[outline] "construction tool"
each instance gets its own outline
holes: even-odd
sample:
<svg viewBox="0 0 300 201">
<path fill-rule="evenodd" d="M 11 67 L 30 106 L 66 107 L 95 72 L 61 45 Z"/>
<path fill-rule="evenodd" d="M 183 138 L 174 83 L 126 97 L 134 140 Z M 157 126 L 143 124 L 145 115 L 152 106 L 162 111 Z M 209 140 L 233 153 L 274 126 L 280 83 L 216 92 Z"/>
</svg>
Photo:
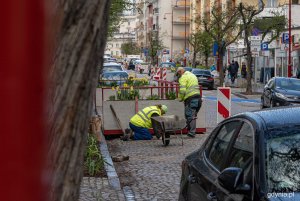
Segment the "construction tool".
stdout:
<svg viewBox="0 0 300 201">
<path fill-rule="evenodd" d="M 122 130 L 122 133 L 124 136 L 125 132 L 125 128 L 124 130 L 121 124 L 121 122 L 116 113 L 112 105 L 110 105 L 111 110 L 116 121 L 120 129 Z"/>
</svg>

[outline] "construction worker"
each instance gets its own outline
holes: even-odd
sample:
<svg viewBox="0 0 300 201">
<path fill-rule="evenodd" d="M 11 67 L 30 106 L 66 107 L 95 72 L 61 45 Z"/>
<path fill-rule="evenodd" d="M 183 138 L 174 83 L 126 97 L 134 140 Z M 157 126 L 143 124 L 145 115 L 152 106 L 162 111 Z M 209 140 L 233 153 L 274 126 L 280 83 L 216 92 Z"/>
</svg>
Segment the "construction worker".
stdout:
<svg viewBox="0 0 300 201">
<path fill-rule="evenodd" d="M 190 137 L 195 137 L 196 131 L 196 118 L 202 104 L 202 101 L 199 89 L 198 80 L 196 76 L 192 73 L 188 71 L 185 71 L 185 69 L 181 67 L 179 67 L 176 73 L 179 80 L 180 89 L 179 90 L 179 95 L 178 97 L 179 101 L 183 101 L 185 106 L 185 116 L 187 124 L 188 134 L 186 134 Z"/>
<path fill-rule="evenodd" d="M 151 117 L 164 115 L 168 110 L 168 109 L 166 105 L 162 105 L 158 104 L 160 105 L 150 106 L 145 108 L 140 111 L 131 118 L 129 124 L 130 129 L 126 129 L 125 133 L 127 133 L 122 137 L 120 138 L 126 142 L 129 138 L 135 140 L 150 140 L 152 139 L 152 135 L 149 131 L 150 128 L 152 128 L 152 124 Z"/>
</svg>

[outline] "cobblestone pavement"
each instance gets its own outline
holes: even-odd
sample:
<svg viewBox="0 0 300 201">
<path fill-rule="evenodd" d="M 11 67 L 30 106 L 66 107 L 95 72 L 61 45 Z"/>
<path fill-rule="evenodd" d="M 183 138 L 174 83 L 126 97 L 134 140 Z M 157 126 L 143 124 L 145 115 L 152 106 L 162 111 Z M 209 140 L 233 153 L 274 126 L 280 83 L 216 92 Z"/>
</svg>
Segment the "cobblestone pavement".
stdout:
<svg viewBox="0 0 300 201">
<path fill-rule="evenodd" d="M 122 190 L 116 190 L 112 189 L 106 177 L 100 178 L 88 177 L 84 177 L 81 184 L 80 195 L 79 201 L 114 201 L 116 200 L 121 201 L 125 201 L 125 198 Z"/>
<path fill-rule="evenodd" d="M 170 146 L 164 147 L 162 141 L 156 139 L 149 141 L 132 141 L 124 142 L 118 139 L 107 141 L 108 146 L 111 156 L 122 154 L 130 157 L 128 161 L 116 162 L 114 164 L 120 180 L 122 187 L 129 186 L 133 192 L 136 200 L 157 201 L 166 201 L 177 200 L 178 198 L 181 170 L 181 162 L 188 154 L 200 147 L 207 135 L 208 134 L 200 134 L 193 139 L 183 136 L 184 145 L 181 147 L 181 137 L 171 136 Z M 216 101 L 205 100 L 202 107 L 206 107 L 206 122 L 209 134 L 216 123 Z M 242 112 L 255 110 L 259 109 L 259 104 L 249 103 L 232 103 L 232 114 L 236 114 Z M 206 91 L 204 95 L 213 95 L 216 91 Z"/>
<path fill-rule="evenodd" d="M 126 191 L 132 192 L 133 198 L 126 200 L 149 201 L 166 201 L 177 200 L 178 196 L 181 171 L 181 162 L 187 155 L 201 146 L 207 135 L 207 134 L 202 134 L 193 139 L 183 136 L 184 145 L 181 147 L 181 138 L 178 136 L 171 136 L 170 146 L 163 147 L 162 141 L 155 138 L 150 141 L 134 141 L 124 142 L 118 139 L 107 141 L 108 148 L 111 156 L 122 155 L 128 155 L 130 160 L 121 162 L 113 162 L 118 175 L 126 197 Z M 109 183 L 107 178 L 91 178 L 85 177 L 82 182 L 80 196 L 80 201 L 116 200 L 125 201 L 124 195 L 122 190 L 114 190 Z M 206 107 L 206 127 L 209 129 L 207 133 L 211 132 L 212 128 L 216 126 L 216 101 L 210 100 L 204 100 L 203 107 Z M 232 102 L 232 115 L 242 112 L 255 110 L 259 109 L 259 104 L 251 103 L 236 103 Z M 203 96 L 216 96 L 216 90 L 211 91 L 203 90 Z"/>
</svg>

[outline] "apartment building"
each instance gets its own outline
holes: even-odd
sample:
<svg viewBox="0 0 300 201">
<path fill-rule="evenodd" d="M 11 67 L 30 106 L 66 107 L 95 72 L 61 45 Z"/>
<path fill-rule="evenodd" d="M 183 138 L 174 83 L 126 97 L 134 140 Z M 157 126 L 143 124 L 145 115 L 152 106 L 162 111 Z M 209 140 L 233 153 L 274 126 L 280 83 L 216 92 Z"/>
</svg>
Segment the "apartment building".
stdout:
<svg viewBox="0 0 300 201">
<path fill-rule="evenodd" d="M 190 0 L 147 0 L 149 1 L 139 0 L 138 3 L 137 30 L 137 41 L 139 45 L 143 48 L 143 56 L 147 56 L 147 49 L 149 49 L 150 44 L 149 42 L 151 38 L 149 37 L 156 37 L 162 41 L 164 48 L 158 52 L 158 57 L 160 61 L 164 61 L 172 59 L 181 59 L 186 56 L 185 52 L 189 52 L 189 46 L 188 39 L 190 31 Z"/>
<path fill-rule="evenodd" d="M 254 56 L 254 61 L 255 81 L 261 81 L 261 72 L 267 69 L 273 71 L 272 75 L 281 76 L 287 76 L 287 44 L 283 44 L 279 38 L 268 45 L 268 51 L 261 51 Z M 192 21 L 191 28 L 192 32 L 201 27 L 197 27 L 195 20 L 197 18 L 209 17 L 212 9 L 215 4 L 220 3 L 222 10 L 238 6 L 239 3 L 242 3 L 259 7 L 261 4 L 259 0 L 193 0 L 191 4 L 192 15 L 191 16 Z M 291 11 L 291 21 L 292 27 L 291 34 L 293 37 L 292 51 L 291 55 L 292 57 L 293 75 L 295 75 L 298 67 L 300 69 L 299 62 L 299 45 L 300 15 L 299 11 L 300 9 L 299 0 L 292 0 Z M 265 8 L 263 12 L 257 17 L 260 18 L 269 18 L 275 15 L 273 13 L 280 13 L 288 18 L 288 8 L 289 0 L 264 0 Z M 224 62 L 232 61 L 232 59 L 236 60 L 240 63 L 245 61 L 245 48 L 243 34 L 240 39 L 228 47 Z M 284 32 L 288 34 L 288 22 Z"/>
<path fill-rule="evenodd" d="M 137 9 L 133 8 L 132 9 L 124 11 L 122 14 L 120 26 L 118 30 L 118 31 L 113 34 L 113 37 L 109 38 L 109 39 L 106 46 L 105 53 L 117 58 L 121 58 L 124 56 L 121 50 L 122 43 L 126 43 L 130 41 L 136 42 L 136 29 L 137 13 Z M 135 0 L 131 0 L 132 4 L 137 2 Z"/>
</svg>

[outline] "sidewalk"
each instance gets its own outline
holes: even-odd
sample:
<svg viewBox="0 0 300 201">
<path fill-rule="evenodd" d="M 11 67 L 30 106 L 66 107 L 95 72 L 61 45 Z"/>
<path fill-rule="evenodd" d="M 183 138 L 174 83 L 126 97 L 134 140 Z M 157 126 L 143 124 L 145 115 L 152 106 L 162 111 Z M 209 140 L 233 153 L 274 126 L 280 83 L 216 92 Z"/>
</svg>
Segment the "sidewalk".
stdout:
<svg viewBox="0 0 300 201">
<path fill-rule="evenodd" d="M 128 200 L 133 201 L 130 192 L 127 192 L 126 189 L 122 190 L 119 179 L 113 164 L 106 142 L 105 138 L 101 133 L 101 139 L 104 139 L 100 143 L 100 148 L 101 154 L 105 161 L 106 161 L 105 165 L 105 169 L 108 177 L 84 177 L 81 183 L 80 196 L 79 201 L 104 201 L 108 200 L 115 201 L 123 201 Z M 126 200 L 125 198 L 126 195 Z"/>
</svg>

